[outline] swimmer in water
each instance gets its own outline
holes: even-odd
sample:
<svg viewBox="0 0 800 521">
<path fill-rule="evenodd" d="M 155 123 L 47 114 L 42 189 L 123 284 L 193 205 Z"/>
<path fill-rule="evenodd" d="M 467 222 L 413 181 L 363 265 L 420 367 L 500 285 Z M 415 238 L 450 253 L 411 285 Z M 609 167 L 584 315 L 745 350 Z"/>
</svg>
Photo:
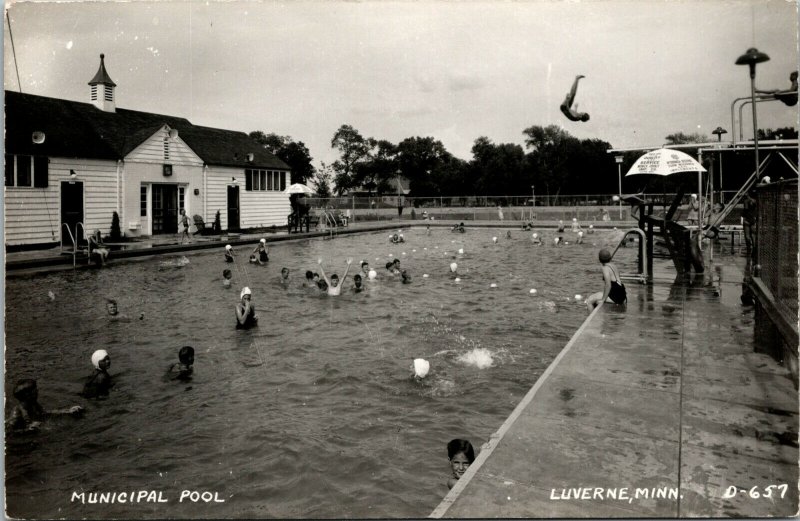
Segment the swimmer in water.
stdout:
<svg viewBox="0 0 800 521">
<path fill-rule="evenodd" d="M 244 287 L 241 292 L 240 295 L 241 302 L 236 305 L 235 312 L 237 321 L 236 328 L 239 329 L 248 329 L 257 325 L 258 321 L 258 317 L 256 313 L 255 308 L 251 301 L 251 291 L 249 287 Z"/>
<path fill-rule="evenodd" d="M 509 229 L 506 233 L 506 237 L 507 239 L 511 239 L 512 238 L 510 230 Z"/>
<path fill-rule="evenodd" d="M 431 235 L 431 232 L 430 225 L 426 225 L 426 235 Z"/>
<path fill-rule="evenodd" d="M 593 225 L 590 224 L 588 230 L 588 234 L 592 234 L 594 233 L 594 229 Z"/>
<path fill-rule="evenodd" d="M 305 288 L 309 288 L 316 287 L 316 284 L 314 280 L 314 274 L 312 271 L 308 270 L 305 273 L 305 280 L 303 283 L 303 287 Z"/>
<path fill-rule="evenodd" d="M 327 295 L 328 289 L 328 285 L 326 281 L 321 279 L 317 281 L 317 287 L 319 291 Z"/>
<path fill-rule="evenodd" d="M 577 103 L 574 109 L 572 107 L 576 94 L 579 80 L 586 76 L 578 75 L 575 79 L 569 92 L 560 106 L 561 111 L 569 120 L 585 122 L 589 121 L 590 117 L 588 113 L 582 113 L 577 110 Z"/>
<path fill-rule="evenodd" d="M 263 237 L 253 251 L 253 255 L 255 255 L 258 263 L 262 265 L 268 262 L 269 260 L 268 250 L 266 245 L 266 241 Z"/>
<path fill-rule="evenodd" d="M 183 346 L 178 353 L 179 363 L 172 364 L 167 371 L 169 379 L 186 380 L 190 380 L 193 372 L 194 354 L 195 352 L 193 346 Z"/>
<path fill-rule="evenodd" d="M 18 403 L 14 406 L 10 416 L 6 422 L 6 433 L 13 431 L 32 431 L 37 429 L 46 417 L 54 415 L 68 415 L 79 416 L 85 410 L 80 406 L 74 406 L 64 409 L 46 411 L 38 402 L 38 389 L 36 379 L 20 379 L 13 388 L 13 395 Z"/>
<path fill-rule="evenodd" d="M 583 242 L 583 231 L 579 231 L 578 234 L 575 244 L 582 244 Z"/>
<path fill-rule="evenodd" d="M 532 241 L 534 245 L 540 246 L 542 245 L 542 241 L 538 234 L 539 233 L 533 233 L 532 237 Z"/>
<path fill-rule="evenodd" d="M 452 474 L 447 483 L 450 490 L 463 475 L 475 459 L 474 448 L 468 440 L 460 439 L 453 439 L 447 444 L 448 458 Z"/>
<path fill-rule="evenodd" d="M 224 256 L 226 262 L 230 263 L 234 262 L 234 251 L 231 245 L 226 245 L 225 248 L 225 252 Z"/>
<path fill-rule="evenodd" d="M 393 243 L 398 243 L 400 242 L 399 235 L 396 233 L 392 235 L 390 241 Z"/>
<path fill-rule="evenodd" d="M 94 372 L 88 377 L 81 394 L 87 398 L 94 398 L 107 397 L 111 388 L 114 384 L 108 371 L 111 364 L 110 358 L 106 350 L 96 350 L 91 357 L 91 361 L 95 368 Z"/>
<path fill-rule="evenodd" d="M 291 281 L 290 278 L 290 272 L 289 268 L 285 267 L 284 266 L 281 270 L 281 274 L 279 279 L 279 283 L 284 287 L 288 287 Z"/>
<path fill-rule="evenodd" d="M 223 272 L 223 286 L 227 288 L 231 286 L 232 273 L 230 269 L 225 269 Z"/>
<path fill-rule="evenodd" d="M 573 218 L 572 221 L 571 227 L 571 231 L 576 233 L 582 230 L 582 228 L 580 224 L 577 220 L 577 218 Z"/>
<path fill-rule="evenodd" d="M 365 260 L 361 260 L 360 265 L 361 271 L 363 275 L 361 276 L 364 276 L 368 277 L 368 275 L 370 270 L 369 263 Z"/>
<path fill-rule="evenodd" d="M 587 308 L 590 313 L 598 306 L 606 302 L 612 302 L 619 305 L 624 304 L 627 300 L 626 288 L 619 278 L 618 272 L 616 268 L 611 262 L 611 253 L 606 249 L 601 249 L 598 256 L 599 260 L 602 265 L 604 288 L 602 292 L 598 292 L 591 295 L 586 299 Z"/>
<path fill-rule="evenodd" d="M 353 259 L 349 258 L 346 260 L 347 265 L 344 274 L 341 280 L 341 285 L 337 274 L 333 274 L 329 279 L 325 274 L 321 258 L 319 258 L 318 262 L 321 274 L 327 285 L 327 294 L 333 296 L 340 295 L 342 286 L 345 281 Z"/>
<path fill-rule="evenodd" d="M 119 322 L 130 322 L 131 320 L 127 315 L 119 313 L 117 301 L 114 299 L 107 299 L 106 306 L 109 320 Z M 144 317 L 144 313 L 141 313 L 139 318 L 141 321 Z"/>
<path fill-rule="evenodd" d="M 353 278 L 354 284 L 352 291 L 355 293 L 359 293 L 363 291 L 364 290 L 364 286 L 362 284 L 362 278 L 360 274 L 355 274 Z"/>
<path fill-rule="evenodd" d="M 565 230 L 565 226 L 563 220 L 559 220 L 558 225 L 557 232 L 559 233 L 563 233 Z"/>
<path fill-rule="evenodd" d="M 564 237 L 558 236 L 554 238 L 554 246 L 558 247 L 562 245 L 564 243 L 563 238 Z"/>
<path fill-rule="evenodd" d="M 407 284 L 411 283 L 411 278 L 410 274 L 408 274 L 407 270 L 404 269 L 400 271 L 400 274 L 402 278 L 402 282 L 403 284 Z"/>
</svg>

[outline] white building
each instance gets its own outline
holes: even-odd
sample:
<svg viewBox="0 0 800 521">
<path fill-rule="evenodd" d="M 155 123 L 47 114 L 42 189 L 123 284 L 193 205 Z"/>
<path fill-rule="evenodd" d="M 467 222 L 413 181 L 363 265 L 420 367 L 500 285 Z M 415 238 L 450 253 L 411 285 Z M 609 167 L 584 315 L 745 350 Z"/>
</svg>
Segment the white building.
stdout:
<svg viewBox="0 0 800 521">
<path fill-rule="evenodd" d="M 184 208 L 189 216 L 200 215 L 209 228 L 219 211 L 222 230 L 285 225 L 290 211 L 289 196 L 282 192 L 290 182 L 289 167 L 242 132 L 197 126 L 183 118 L 116 108 L 115 84 L 108 75 L 102 54 L 100 67 L 89 85 L 89 103 L 84 103 L 6 91 L 5 237 L 7 246 L 44 245 L 70 241 L 68 228 L 75 234 L 79 222 L 90 233 L 98 228 L 104 235 L 110 232 L 113 211 L 119 214 L 121 232 L 128 236 L 153 235 L 177 232 L 179 210 Z"/>
</svg>

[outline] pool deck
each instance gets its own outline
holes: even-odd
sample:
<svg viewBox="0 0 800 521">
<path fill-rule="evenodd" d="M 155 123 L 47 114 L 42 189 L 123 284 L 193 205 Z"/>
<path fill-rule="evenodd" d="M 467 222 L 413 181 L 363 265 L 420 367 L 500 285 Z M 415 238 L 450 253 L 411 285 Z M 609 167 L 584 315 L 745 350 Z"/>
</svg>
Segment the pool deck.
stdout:
<svg viewBox="0 0 800 521">
<path fill-rule="evenodd" d="M 753 337 L 752 312 L 746 317 L 740 303 L 743 257 L 715 254 L 715 265 L 694 283 L 675 283 L 675 270 L 661 261 L 655 268 L 656 283 L 644 287 L 628 282 L 629 300 L 626 309 L 605 305 L 593 312 L 496 433 L 483 447 L 477 459 L 429 517 L 468 518 L 771 517 L 790 517 L 798 514 L 798 396 L 788 369 L 760 351 Z M 784 489 L 766 487 L 785 484 Z"/>
</svg>

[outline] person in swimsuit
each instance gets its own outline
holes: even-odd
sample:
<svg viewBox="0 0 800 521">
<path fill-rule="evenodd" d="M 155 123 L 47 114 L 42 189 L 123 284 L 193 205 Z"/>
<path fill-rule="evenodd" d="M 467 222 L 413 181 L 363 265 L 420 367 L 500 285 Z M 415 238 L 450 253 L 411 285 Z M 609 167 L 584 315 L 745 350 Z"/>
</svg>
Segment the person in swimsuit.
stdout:
<svg viewBox="0 0 800 521">
<path fill-rule="evenodd" d="M 194 348 L 191 346 L 183 346 L 178 353 L 179 363 L 172 364 L 167 371 L 168 378 L 174 380 L 190 380 L 193 372 L 194 354 Z"/>
<path fill-rule="evenodd" d="M 604 285 L 604 290 L 590 295 L 586 300 L 587 309 L 590 313 L 598 306 L 606 302 L 612 302 L 619 305 L 624 304 L 627 300 L 626 288 L 620 281 L 617 269 L 611 262 L 611 253 L 606 249 L 601 249 L 598 256 L 602 266 Z"/>
<path fill-rule="evenodd" d="M 230 269 L 225 269 L 223 272 L 223 286 L 227 288 L 231 286 L 232 273 Z"/>
<path fill-rule="evenodd" d="M 47 416 L 56 415 L 70 415 L 77 416 L 83 413 L 84 409 L 80 406 L 73 406 L 69 408 L 47 411 L 38 403 L 38 389 L 36 380 L 32 379 L 21 379 L 14 385 L 13 394 L 18 403 L 14 407 L 9 418 L 6 422 L 6 433 L 13 431 L 31 431 L 36 430 Z"/>
<path fill-rule="evenodd" d="M 306 288 L 311 288 L 316 287 L 316 283 L 314 280 L 314 274 L 312 271 L 308 270 L 305 273 L 305 280 L 303 283 L 303 287 Z"/>
<path fill-rule="evenodd" d="M 790 88 L 785 90 L 778 89 L 772 90 L 756 90 L 757 93 L 762 94 L 771 94 L 776 98 L 788 106 L 795 106 L 798 102 L 798 71 L 793 71 L 789 77 L 791 84 Z"/>
<path fill-rule="evenodd" d="M 289 287 L 289 286 L 291 282 L 290 276 L 290 272 L 289 268 L 285 267 L 284 266 L 281 270 L 281 274 L 279 279 L 279 283 L 284 287 Z"/>
<path fill-rule="evenodd" d="M 256 314 L 255 308 L 251 301 L 251 291 L 249 287 L 244 287 L 241 292 L 240 295 L 241 302 L 237 304 L 235 310 L 237 322 L 236 327 L 238 329 L 248 329 L 257 325 L 258 317 Z"/>
<path fill-rule="evenodd" d="M 321 274 L 327 285 L 327 294 L 333 296 L 340 295 L 342 286 L 344 284 L 352 262 L 351 258 L 347 258 L 347 265 L 343 276 L 340 283 L 338 275 L 334 274 L 329 279 L 325 273 L 322 264 L 322 260 L 321 258 L 317 260 L 320 267 Z"/>
<path fill-rule="evenodd" d="M 355 293 L 359 293 L 363 291 L 364 290 L 364 286 L 362 284 L 362 278 L 360 274 L 355 274 L 353 278 L 354 284 L 352 291 Z"/>
<path fill-rule="evenodd" d="M 369 274 L 370 268 L 369 264 L 366 260 L 362 260 L 360 264 L 362 278 L 362 282 L 364 278 L 369 278 Z"/>
<path fill-rule="evenodd" d="M 269 261 L 268 250 L 266 246 L 266 241 L 263 237 L 253 251 L 253 255 L 255 255 L 258 263 L 263 265 Z"/>
<path fill-rule="evenodd" d="M 93 255 L 97 255 L 102 266 L 104 266 L 110 252 L 109 248 L 102 242 L 102 235 L 100 230 L 95 230 L 95 232 L 92 236 L 88 237 L 88 241 L 90 250 Z"/>
<path fill-rule="evenodd" d="M 533 244 L 538 245 L 536 246 L 541 246 L 542 244 L 541 238 L 539 237 L 538 233 L 533 233 L 532 236 L 532 240 Z"/>
<path fill-rule="evenodd" d="M 225 248 L 225 261 L 229 263 L 235 262 L 234 261 L 234 252 L 231 245 L 226 245 Z"/>
<path fill-rule="evenodd" d="M 128 316 L 119 312 L 118 307 L 118 302 L 114 299 L 107 299 L 107 311 L 109 318 L 109 320 L 117 322 L 129 322 L 132 320 Z M 144 316 L 144 313 L 140 313 L 139 320 L 143 320 Z"/>
<path fill-rule="evenodd" d="M 698 224 L 699 218 L 700 203 L 699 203 L 697 194 L 692 194 L 689 203 L 689 211 L 687 217 L 687 221 L 690 226 Z"/>
<path fill-rule="evenodd" d="M 576 95 L 579 79 L 586 77 L 582 75 L 577 75 L 570 90 L 565 99 L 560 106 L 561 111 L 569 120 L 587 122 L 590 118 L 588 114 L 577 111 L 577 104 L 573 110 L 572 106 Z"/>
<path fill-rule="evenodd" d="M 403 269 L 400 272 L 402 278 L 402 282 L 403 284 L 407 284 L 411 283 L 411 278 L 410 274 L 408 274 L 407 270 Z"/>
<path fill-rule="evenodd" d="M 449 489 L 451 489 L 474 461 L 475 457 L 474 448 L 468 440 L 460 439 L 453 439 L 447 444 L 448 458 L 452 474 L 447 483 Z"/>
<path fill-rule="evenodd" d="M 95 368 L 94 372 L 88 377 L 81 394 L 87 398 L 94 398 L 107 397 L 111 388 L 114 384 L 108 371 L 111 364 L 110 358 L 106 350 L 97 350 L 91 355 L 91 360 Z"/>
<path fill-rule="evenodd" d="M 189 233 L 189 228 L 190 226 L 189 219 L 184 209 L 180 209 L 179 223 L 182 225 L 183 229 L 181 233 L 180 242 L 183 243 L 185 237 L 186 241 L 191 243 L 191 237 Z"/>
</svg>

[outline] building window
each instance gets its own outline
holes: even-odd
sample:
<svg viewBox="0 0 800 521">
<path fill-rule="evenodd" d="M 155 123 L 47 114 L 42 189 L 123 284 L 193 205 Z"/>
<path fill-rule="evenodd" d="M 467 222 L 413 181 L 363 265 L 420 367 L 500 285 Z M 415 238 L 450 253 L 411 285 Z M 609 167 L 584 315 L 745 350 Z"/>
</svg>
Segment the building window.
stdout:
<svg viewBox="0 0 800 521">
<path fill-rule="evenodd" d="M 260 183 L 263 190 L 267 189 L 265 188 L 267 183 L 267 175 L 266 171 L 261 170 L 260 172 L 259 170 Z"/>
<path fill-rule="evenodd" d="M 140 217 L 147 217 L 147 196 L 148 188 L 145 184 L 140 187 Z"/>
<path fill-rule="evenodd" d="M 44 188 L 48 187 L 49 165 L 48 157 L 42 156 L 14 155 L 7 155 L 5 157 L 5 186 L 30 187 Z"/>
<path fill-rule="evenodd" d="M 245 172 L 246 185 L 245 187 L 246 191 L 262 191 L 271 190 L 272 186 L 271 184 L 272 180 L 267 171 L 254 169 L 246 169 Z"/>
<path fill-rule="evenodd" d="M 251 189 L 252 190 L 256 191 L 261 190 L 260 177 L 258 174 L 258 171 L 250 171 L 250 174 L 252 178 Z"/>
<path fill-rule="evenodd" d="M 269 171 L 271 172 L 267 172 L 267 190 L 273 190 L 273 172 Z"/>
</svg>

